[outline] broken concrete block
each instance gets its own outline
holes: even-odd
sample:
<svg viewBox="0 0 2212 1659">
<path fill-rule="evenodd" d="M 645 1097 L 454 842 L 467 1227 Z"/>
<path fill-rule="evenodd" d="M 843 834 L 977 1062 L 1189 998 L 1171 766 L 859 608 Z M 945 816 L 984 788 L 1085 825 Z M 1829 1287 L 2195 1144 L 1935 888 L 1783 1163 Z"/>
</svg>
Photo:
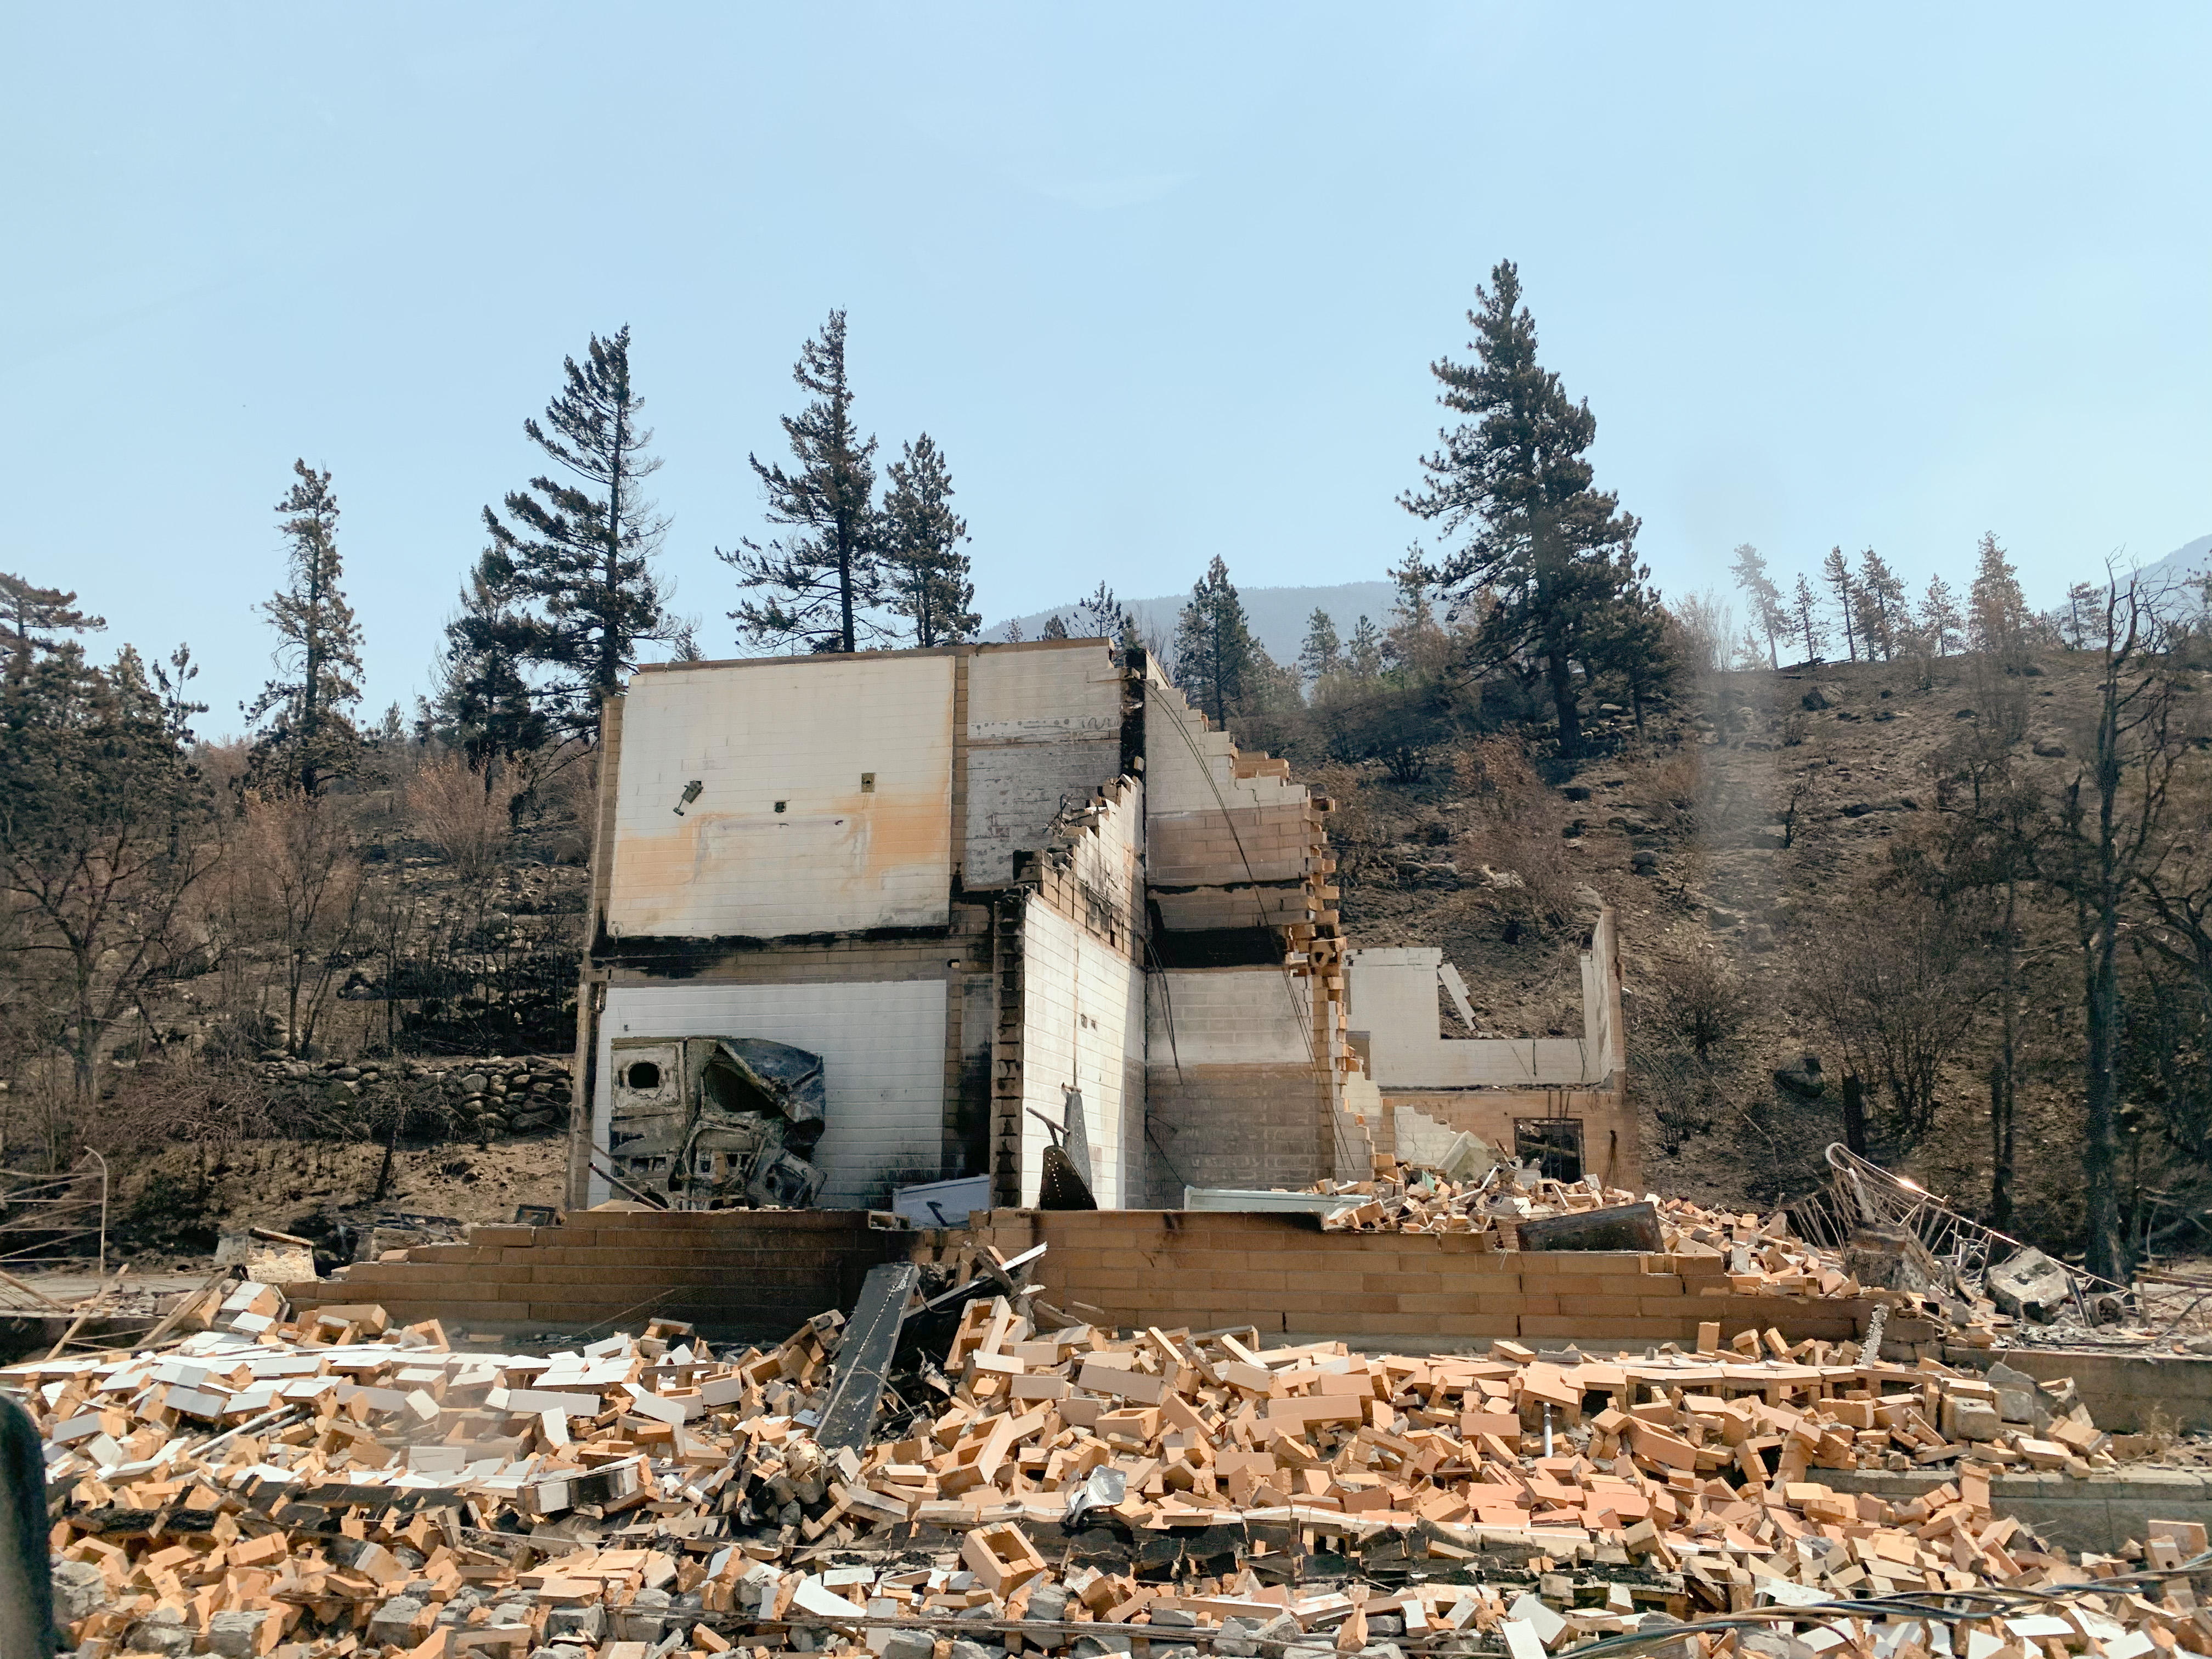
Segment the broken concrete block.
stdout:
<svg viewBox="0 0 2212 1659">
<path fill-rule="evenodd" d="M 252 1659 L 260 1628 L 270 1615 L 266 1611 L 241 1611 L 217 1612 L 208 1620 L 208 1644 L 210 1650 L 225 1659 Z"/>
<path fill-rule="evenodd" d="M 2032 1246 L 2019 1252 L 1989 1270 L 1986 1279 L 1988 1293 L 2003 1312 L 2041 1323 L 2051 1323 L 2072 1304 L 2072 1281 L 2063 1267 Z"/>
<path fill-rule="evenodd" d="M 105 1576 L 91 1563 L 64 1559 L 55 1564 L 52 1571 L 52 1590 L 55 1618 L 62 1624 L 75 1623 L 106 1604 L 110 1598 Z"/>
<path fill-rule="evenodd" d="M 1948 1395 L 1943 1402 L 1942 1427 L 1947 1437 L 1955 1441 L 1980 1442 L 1995 1441 L 2003 1431 L 2002 1419 L 1995 1402 Z"/>
</svg>

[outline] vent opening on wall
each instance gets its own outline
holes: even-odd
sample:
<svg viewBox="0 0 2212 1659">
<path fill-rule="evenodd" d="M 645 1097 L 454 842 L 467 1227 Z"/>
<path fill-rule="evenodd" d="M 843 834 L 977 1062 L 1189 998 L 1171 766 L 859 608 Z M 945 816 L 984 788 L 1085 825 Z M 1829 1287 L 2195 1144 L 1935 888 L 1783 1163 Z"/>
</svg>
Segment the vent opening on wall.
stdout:
<svg viewBox="0 0 2212 1659">
<path fill-rule="evenodd" d="M 860 787 L 862 793 L 872 793 L 875 790 L 876 783 L 876 775 L 871 771 L 861 775 Z"/>
<path fill-rule="evenodd" d="M 781 814 L 785 813 L 787 804 L 786 800 L 779 799 L 774 802 L 773 810 L 775 813 Z"/>
<path fill-rule="evenodd" d="M 643 1091 L 657 1090 L 661 1085 L 661 1067 L 654 1061 L 639 1060 L 631 1063 L 624 1073 L 626 1086 L 633 1090 Z"/>
</svg>

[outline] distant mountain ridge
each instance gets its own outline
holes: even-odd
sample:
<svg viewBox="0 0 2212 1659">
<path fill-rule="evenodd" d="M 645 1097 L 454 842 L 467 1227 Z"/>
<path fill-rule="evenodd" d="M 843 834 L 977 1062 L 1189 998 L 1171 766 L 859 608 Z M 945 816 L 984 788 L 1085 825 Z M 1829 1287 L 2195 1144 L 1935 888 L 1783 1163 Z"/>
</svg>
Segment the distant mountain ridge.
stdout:
<svg viewBox="0 0 2212 1659">
<path fill-rule="evenodd" d="M 1275 661 L 1286 665 L 1295 662 L 1314 609 L 1328 611 L 1340 638 L 1348 638 L 1361 614 L 1384 628 L 1395 600 L 1394 586 L 1388 581 L 1372 580 L 1328 586 L 1238 587 L 1250 627 Z M 2140 569 L 2149 584 L 2179 586 L 2189 576 L 2212 569 L 2212 534 L 2193 539 Z M 1140 630 L 1171 639 L 1179 613 L 1190 597 L 1187 592 L 1121 601 L 1137 618 Z M 988 624 L 980 636 L 986 640 L 1004 640 L 1010 622 L 1019 627 L 1024 638 L 1036 638 L 1051 616 L 1060 614 L 1073 627 L 1078 600 Z"/>
<path fill-rule="evenodd" d="M 1341 639 L 1348 637 L 1362 614 L 1382 628 L 1394 605 L 1395 590 L 1389 581 L 1376 580 L 1328 586 L 1237 588 L 1249 626 L 1273 659 L 1286 665 L 1296 661 L 1313 610 L 1328 611 Z M 1187 592 L 1121 601 L 1136 617 L 1140 631 L 1172 638 L 1180 611 L 1190 596 Z M 1078 601 L 988 624 L 980 636 L 986 641 L 1005 639 L 1009 621 L 1019 627 L 1024 638 L 1036 638 L 1051 616 L 1060 614 L 1073 629 Z"/>
<path fill-rule="evenodd" d="M 2191 541 L 2155 562 L 2142 568 L 2140 574 L 2154 583 L 2177 582 L 2193 575 L 2201 575 L 2212 567 L 2212 535 L 2207 535 Z"/>
</svg>

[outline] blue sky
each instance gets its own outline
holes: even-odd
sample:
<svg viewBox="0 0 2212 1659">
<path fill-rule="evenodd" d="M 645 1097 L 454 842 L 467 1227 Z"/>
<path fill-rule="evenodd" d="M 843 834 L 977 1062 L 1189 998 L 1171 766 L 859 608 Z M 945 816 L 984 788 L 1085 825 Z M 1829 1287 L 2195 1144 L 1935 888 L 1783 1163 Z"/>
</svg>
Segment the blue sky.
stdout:
<svg viewBox="0 0 2212 1659">
<path fill-rule="evenodd" d="M 1663 589 L 1722 585 L 1729 548 L 1748 539 L 1787 570 L 1870 543 L 1907 572 L 1966 574 L 1977 534 L 1996 529 L 2039 599 L 2117 551 L 2149 560 L 2212 528 L 2212 131 L 2201 102 L 2212 23 L 2205 8 L 1188 7 L 249 7 L 9 8 L 0 354 L 0 568 L 71 587 L 142 647 L 193 643 L 219 732 L 266 674 L 268 641 L 251 609 L 281 574 L 272 513 L 296 454 L 335 471 L 352 593 L 367 629 L 373 706 L 422 690 L 487 503 L 536 470 L 520 424 L 554 392 L 562 357 L 626 321 L 661 454 L 667 569 L 714 655 L 732 652 L 727 574 L 710 552 L 760 528 L 747 452 L 775 450 L 796 349 L 833 305 L 848 308 L 860 416 L 888 448 L 927 428 L 951 457 L 987 616 L 1021 614 L 1109 580 L 1127 594 L 1185 587 L 1215 552 L 1255 586 L 1377 576 L 1420 528 L 1394 504 L 1439 422 L 1427 362 L 1464 352 L 1474 289 L 1501 256 L 1520 261 L 1547 362 L 1598 415 L 1598 474 L 1645 523 L 1641 546 Z"/>
</svg>

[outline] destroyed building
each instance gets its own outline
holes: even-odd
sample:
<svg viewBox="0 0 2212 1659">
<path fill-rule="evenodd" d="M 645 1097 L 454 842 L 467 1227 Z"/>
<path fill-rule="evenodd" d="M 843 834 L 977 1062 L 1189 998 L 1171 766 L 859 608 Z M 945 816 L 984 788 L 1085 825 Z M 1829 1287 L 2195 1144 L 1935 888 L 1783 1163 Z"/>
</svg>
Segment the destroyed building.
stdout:
<svg viewBox="0 0 2212 1659">
<path fill-rule="evenodd" d="M 1466 1131 L 1566 1174 L 1633 1186 L 1641 1177 L 1633 1116 L 1623 1104 L 1617 946 L 1606 912 L 1583 951 L 1585 1032 L 1578 1038 L 1494 1042 L 1443 1036 L 1439 987 L 1465 1001 L 1457 975 L 1435 950 L 1351 949 L 1339 921 L 1322 798 L 1207 725 L 1144 651 L 1089 639 L 648 666 L 606 711 L 577 1061 L 590 1111 L 578 1114 L 569 1175 L 574 1205 L 647 1191 L 688 1203 L 887 1207 L 898 1188 L 969 1176 L 962 1211 L 1086 1194 L 1104 1208 L 1177 1208 L 1186 1187 L 1289 1188 L 1367 1171 L 1376 1155 L 1418 1156 Z"/>
</svg>

